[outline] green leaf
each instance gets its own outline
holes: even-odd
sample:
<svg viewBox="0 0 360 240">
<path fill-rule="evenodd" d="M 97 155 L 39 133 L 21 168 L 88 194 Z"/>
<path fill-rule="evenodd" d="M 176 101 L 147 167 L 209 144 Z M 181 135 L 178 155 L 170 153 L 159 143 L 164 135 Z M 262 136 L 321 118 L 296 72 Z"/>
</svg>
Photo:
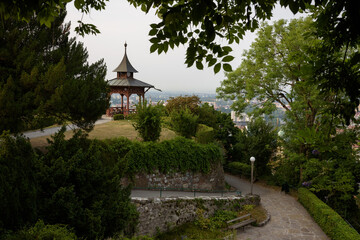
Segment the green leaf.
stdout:
<svg viewBox="0 0 360 240">
<path fill-rule="evenodd" d="M 159 39 L 155 37 L 154 37 L 149 40 L 151 43 L 155 43 L 154 44 L 159 42 Z"/>
<path fill-rule="evenodd" d="M 232 48 L 228 46 L 226 46 L 222 47 L 222 49 L 223 51 L 228 53 L 232 51 Z"/>
<path fill-rule="evenodd" d="M 164 44 L 164 52 L 167 53 L 169 44 L 166 42 Z"/>
<path fill-rule="evenodd" d="M 219 72 L 221 68 L 221 63 L 217 63 L 214 68 L 214 72 L 215 74 Z"/>
<path fill-rule="evenodd" d="M 149 35 L 152 36 L 156 35 L 157 33 L 157 29 L 152 29 L 149 31 Z"/>
<path fill-rule="evenodd" d="M 224 57 L 222 60 L 222 62 L 229 62 L 233 60 L 234 58 L 234 57 L 229 55 L 229 56 Z"/>
<path fill-rule="evenodd" d="M 232 68 L 231 65 L 226 63 L 227 64 L 223 64 L 223 69 L 227 72 L 232 72 Z"/>
<path fill-rule="evenodd" d="M 196 64 L 197 69 L 202 70 L 203 69 L 203 65 L 201 61 L 197 61 Z"/>
<path fill-rule="evenodd" d="M 213 66 L 213 65 L 218 61 L 214 58 L 210 60 L 208 64 L 209 67 Z"/>
<path fill-rule="evenodd" d="M 152 53 L 156 51 L 158 47 L 158 46 L 159 45 L 154 43 L 150 48 L 150 53 Z"/>
<path fill-rule="evenodd" d="M 158 54 L 161 54 L 164 49 L 164 45 L 158 45 Z"/>
</svg>

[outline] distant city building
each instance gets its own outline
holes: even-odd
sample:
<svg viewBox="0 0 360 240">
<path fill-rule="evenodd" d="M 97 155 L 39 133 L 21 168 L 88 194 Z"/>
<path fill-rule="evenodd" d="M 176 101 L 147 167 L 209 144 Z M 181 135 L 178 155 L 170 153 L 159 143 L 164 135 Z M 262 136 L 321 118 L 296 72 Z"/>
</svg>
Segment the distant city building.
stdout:
<svg viewBox="0 0 360 240">
<path fill-rule="evenodd" d="M 240 128 L 244 127 L 242 126 L 247 126 L 248 124 L 251 120 L 251 118 L 245 113 L 241 113 L 240 115 L 235 112 L 236 111 L 231 111 L 231 118 L 236 125 Z"/>
</svg>

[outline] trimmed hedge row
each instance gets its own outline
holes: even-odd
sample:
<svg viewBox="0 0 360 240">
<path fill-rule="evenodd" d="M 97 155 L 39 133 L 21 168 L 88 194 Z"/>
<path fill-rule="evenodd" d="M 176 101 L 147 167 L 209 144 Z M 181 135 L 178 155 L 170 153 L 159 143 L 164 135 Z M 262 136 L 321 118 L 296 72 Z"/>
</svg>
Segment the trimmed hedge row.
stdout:
<svg viewBox="0 0 360 240">
<path fill-rule="evenodd" d="M 301 187 L 298 191 L 299 202 L 307 209 L 310 214 L 319 225 L 326 234 L 333 240 L 356 240 L 360 239 L 360 235 L 352 228 L 346 223 L 342 217 L 331 208 L 319 199 L 317 196 L 307 189 Z"/>
<path fill-rule="evenodd" d="M 133 142 L 130 151 L 126 154 L 125 159 L 128 165 L 128 174 L 140 172 L 151 172 L 156 169 L 164 173 L 175 171 L 185 172 L 189 170 L 195 172 L 202 172 L 206 173 L 210 171 L 212 163 L 220 163 L 223 159 L 220 149 L 216 144 L 199 144 L 192 140 L 181 137 L 176 138 L 171 140 L 159 142 Z"/>
</svg>

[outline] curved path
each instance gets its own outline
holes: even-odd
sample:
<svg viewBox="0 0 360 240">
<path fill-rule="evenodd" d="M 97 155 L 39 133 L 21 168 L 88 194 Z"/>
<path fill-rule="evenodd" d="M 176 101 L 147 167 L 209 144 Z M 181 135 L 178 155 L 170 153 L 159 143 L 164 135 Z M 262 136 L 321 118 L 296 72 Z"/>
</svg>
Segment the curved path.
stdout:
<svg viewBox="0 0 360 240">
<path fill-rule="evenodd" d="M 52 135 L 58 132 L 61 128 L 61 126 L 57 127 L 46 128 L 42 130 L 37 130 L 24 132 L 23 135 L 31 139 L 31 138 L 35 138 L 39 137 Z M 102 117 L 102 118 L 96 121 L 95 124 L 96 125 L 105 123 L 111 121 L 112 119 L 108 117 Z M 66 126 L 66 130 L 72 130 L 78 128 L 77 126 L 73 124 L 70 124 Z"/>
<path fill-rule="evenodd" d="M 244 231 L 242 229 L 238 230 L 237 240 L 316 240 L 325 240 L 329 239 L 304 208 L 295 198 L 275 190 L 254 184 L 252 193 L 260 195 L 262 204 L 266 210 L 267 209 L 271 216 L 271 220 L 264 227 L 254 227 L 250 226 L 246 227 Z M 226 182 L 241 191 L 244 194 L 249 193 L 251 186 L 249 182 L 238 177 L 230 175 L 225 175 Z"/>
</svg>

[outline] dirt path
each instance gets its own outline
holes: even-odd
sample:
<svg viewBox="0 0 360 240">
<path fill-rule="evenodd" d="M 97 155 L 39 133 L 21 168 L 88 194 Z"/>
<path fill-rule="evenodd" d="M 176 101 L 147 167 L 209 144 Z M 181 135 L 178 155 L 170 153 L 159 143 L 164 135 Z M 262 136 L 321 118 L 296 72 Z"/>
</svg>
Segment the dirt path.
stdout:
<svg viewBox="0 0 360 240">
<path fill-rule="evenodd" d="M 325 240 L 329 239 L 304 208 L 295 198 L 275 190 L 254 184 L 253 193 L 260 195 L 262 204 L 266 210 L 267 209 L 271 216 L 271 221 L 262 227 L 254 227 L 250 226 L 246 227 L 244 231 L 242 229 L 238 230 L 238 234 L 236 239 L 240 240 Z M 226 175 L 225 178 L 228 183 L 242 192 L 242 194 L 246 194 L 250 192 L 250 182 L 234 176 Z"/>
</svg>

